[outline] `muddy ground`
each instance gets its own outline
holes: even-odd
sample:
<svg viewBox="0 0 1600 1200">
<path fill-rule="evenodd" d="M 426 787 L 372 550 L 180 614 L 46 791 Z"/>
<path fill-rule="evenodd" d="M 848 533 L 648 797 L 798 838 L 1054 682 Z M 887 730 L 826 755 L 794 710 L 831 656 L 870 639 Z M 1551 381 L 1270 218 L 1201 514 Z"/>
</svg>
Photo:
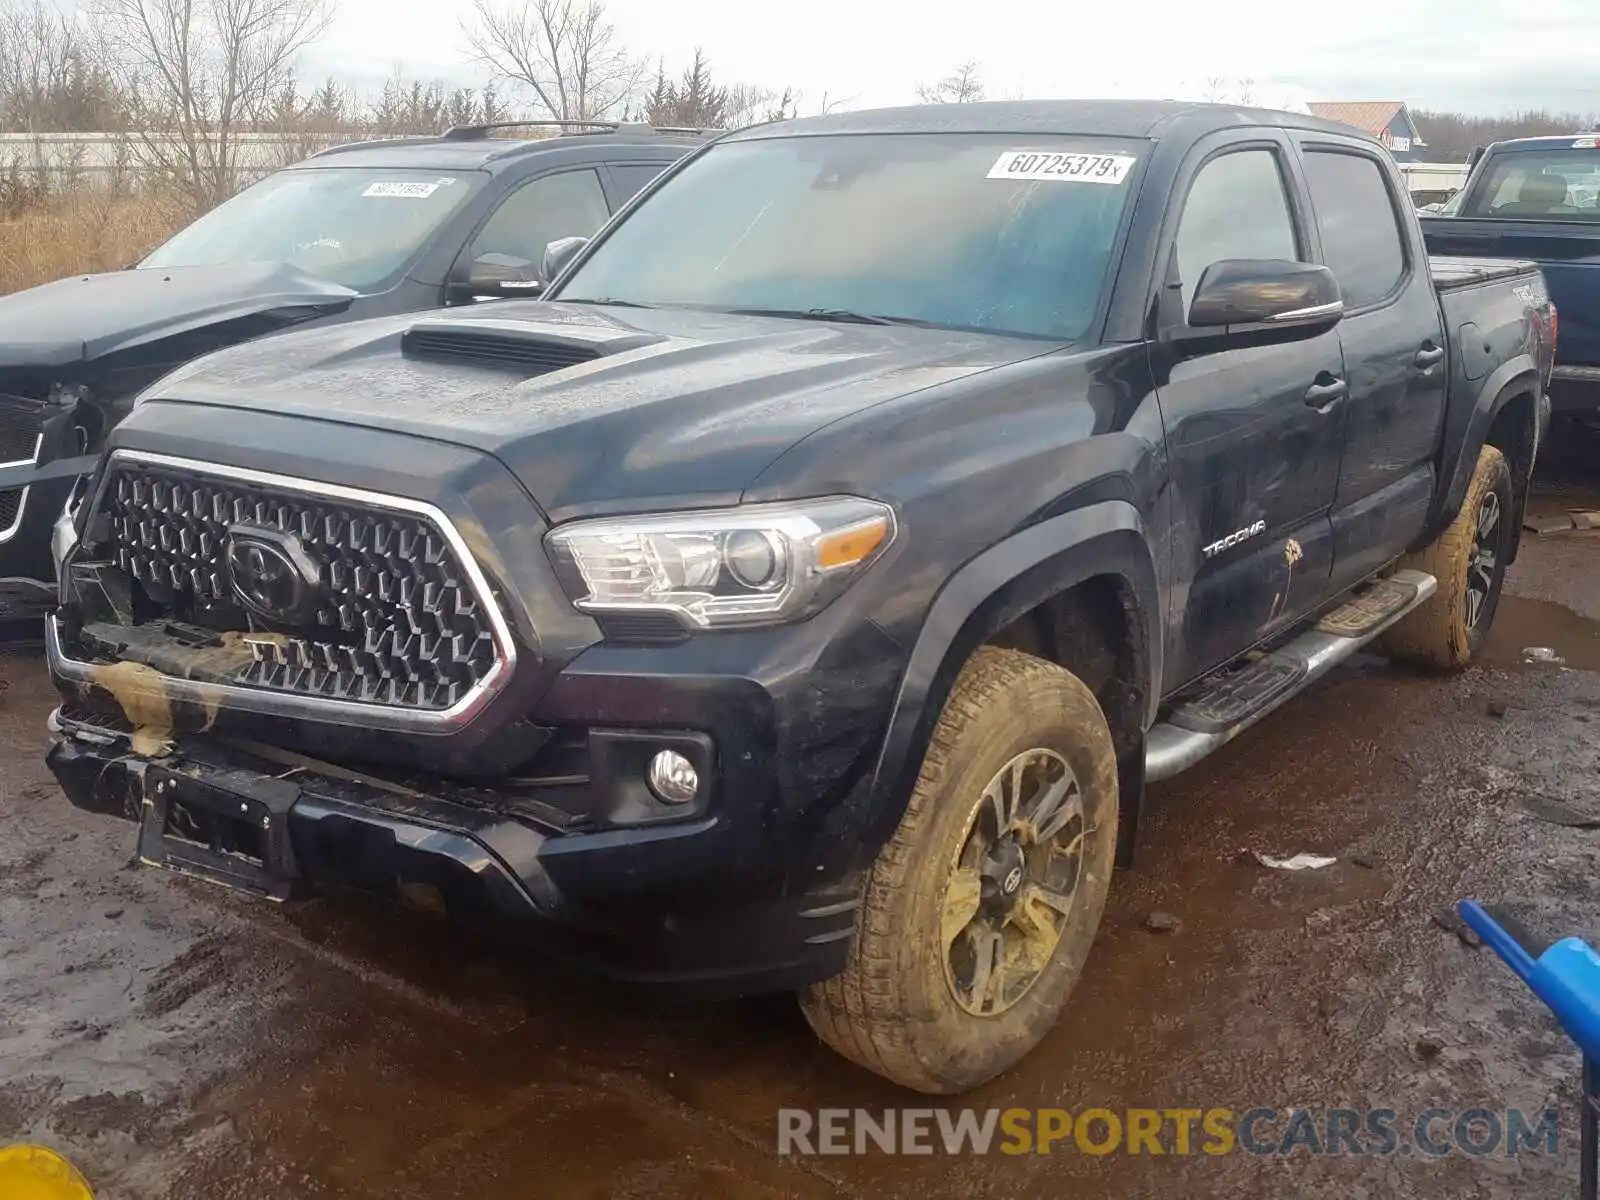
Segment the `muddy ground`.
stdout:
<svg viewBox="0 0 1600 1200">
<path fill-rule="evenodd" d="M 25 1137 L 64 1149 L 108 1198 L 803 1197 L 1541 1197 L 1576 1194 L 1576 1052 L 1488 950 L 1473 947 L 1437 920 L 1462 895 L 1515 900 L 1536 928 L 1600 938 L 1600 832 L 1551 823 L 1552 803 L 1600 814 L 1600 532 L 1529 536 L 1483 662 L 1454 679 L 1424 678 L 1367 658 L 1340 672 L 1187 776 L 1153 790 L 1139 866 L 1120 876 L 1084 981 L 1057 1030 L 1019 1070 L 967 1100 L 974 1107 L 1353 1107 L 1561 1110 L 1560 1151 L 1515 1157 L 1105 1156 L 783 1158 L 774 1153 L 777 1109 L 925 1105 L 822 1051 L 784 997 L 708 1008 L 571 979 L 526 944 L 464 942 L 432 919 L 342 899 L 283 910 L 130 865 L 132 827 L 72 811 L 41 767 L 50 692 L 36 654 L 0 659 L 0 970 L 0 1142 Z M 1239 849 L 1336 854 L 1336 866 L 1294 874 L 1264 869 Z M 1557 478 L 1538 502 L 1545 512 L 1600 502 Z M 1531 646 L 1554 648 L 1565 664 L 1524 662 Z M 1179 919 L 1175 933 L 1146 927 L 1156 910 Z"/>
</svg>

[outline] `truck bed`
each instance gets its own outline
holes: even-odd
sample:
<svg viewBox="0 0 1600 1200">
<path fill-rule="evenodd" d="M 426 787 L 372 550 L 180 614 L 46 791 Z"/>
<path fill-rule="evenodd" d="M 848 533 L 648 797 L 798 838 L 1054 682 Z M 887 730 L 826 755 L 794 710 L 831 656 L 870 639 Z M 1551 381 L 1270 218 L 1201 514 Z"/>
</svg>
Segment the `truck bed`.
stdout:
<svg viewBox="0 0 1600 1200">
<path fill-rule="evenodd" d="M 1600 222 L 1434 216 L 1420 219 L 1427 249 L 1452 257 L 1431 257 L 1432 263 L 1483 262 L 1497 261 L 1509 268 L 1533 261 L 1541 267 L 1552 299 L 1560 314 L 1560 336 L 1551 393 L 1558 408 L 1595 411 L 1599 406 L 1600 334 Z M 1442 292 L 1447 288 L 1435 265 L 1434 272 Z"/>
<path fill-rule="evenodd" d="M 1442 293 L 1493 281 L 1536 272 L 1539 264 L 1526 260 L 1478 258 L 1443 255 L 1429 255 L 1429 265 L 1433 281 L 1437 290 Z"/>
</svg>

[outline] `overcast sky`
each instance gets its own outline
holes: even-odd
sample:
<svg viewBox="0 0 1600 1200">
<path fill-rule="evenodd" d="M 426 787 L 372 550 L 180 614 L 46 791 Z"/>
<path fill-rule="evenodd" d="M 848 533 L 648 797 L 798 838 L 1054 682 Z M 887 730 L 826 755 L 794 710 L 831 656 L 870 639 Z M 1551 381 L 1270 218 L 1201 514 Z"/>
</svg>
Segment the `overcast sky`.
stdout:
<svg viewBox="0 0 1600 1200">
<path fill-rule="evenodd" d="M 1066 0 L 869 0 L 605 0 L 623 42 L 636 52 L 678 68 L 702 45 L 720 79 L 799 89 L 803 111 L 813 111 L 826 95 L 855 107 L 909 102 L 919 82 L 935 80 L 968 56 L 977 59 L 991 98 L 1119 96 L 1201 99 L 1211 78 L 1252 79 L 1255 102 L 1290 106 L 1310 100 L 1406 99 L 1415 107 L 1495 113 L 1534 107 L 1600 113 L 1600 0 L 1194 0 L 1107 0 L 1103 4 Z M 302 61 L 307 76 L 337 75 L 371 84 L 401 65 L 409 75 L 477 83 L 459 28 L 468 0 L 338 0 L 338 16 L 328 35 Z"/>
</svg>

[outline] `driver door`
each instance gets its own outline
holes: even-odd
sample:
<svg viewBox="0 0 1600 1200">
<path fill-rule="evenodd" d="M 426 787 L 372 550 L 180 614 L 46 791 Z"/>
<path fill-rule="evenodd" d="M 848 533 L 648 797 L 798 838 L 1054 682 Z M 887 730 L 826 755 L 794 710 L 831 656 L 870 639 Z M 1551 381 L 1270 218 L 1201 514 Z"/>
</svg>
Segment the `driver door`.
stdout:
<svg viewBox="0 0 1600 1200">
<path fill-rule="evenodd" d="M 1153 350 L 1173 486 L 1172 573 L 1183 610 L 1167 654 L 1177 680 L 1199 677 L 1307 614 L 1328 596 L 1332 563 L 1331 508 L 1335 496 L 1348 404 L 1340 391 L 1345 371 L 1337 326 L 1249 344 L 1187 328 L 1188 305 L 1207 266 L 1224 259 L 1285 259 L 1311 262 L 1311 228 L 1286 145 L 1255 136 L 1203 147 L 1178 190 L 1184 198 L 1169 250 L 1161 323 L 1170 333 Z"/>
</svg>

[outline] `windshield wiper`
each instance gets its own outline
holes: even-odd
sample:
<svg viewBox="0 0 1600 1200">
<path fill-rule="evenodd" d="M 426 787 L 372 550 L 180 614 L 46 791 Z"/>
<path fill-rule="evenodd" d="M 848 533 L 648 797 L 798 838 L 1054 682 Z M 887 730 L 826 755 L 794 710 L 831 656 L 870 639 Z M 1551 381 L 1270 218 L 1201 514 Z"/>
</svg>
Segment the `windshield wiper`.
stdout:
<svg viewBox="0 0 1600 1200">
<path fill-rule="evenodd" d="M 933 327 L 933 323 L 914 318 L 862 313 L 844 309 L 817 308 L 805 309 L 792 309 L 749 307 L 731 307 L 716 310 L 735 314 L 811 320 L 879 326 L 900 325 L 923 327 Z"/>
<path fill-rule="evenodd" d="M 567 299 L 561 296 L 560 302 L 573 304 L 602 305 L 638 309 L 655 309 L 655 305 L 626 300 L 602 297 L 598 298 L 579 298 Z"/>
</svg>

